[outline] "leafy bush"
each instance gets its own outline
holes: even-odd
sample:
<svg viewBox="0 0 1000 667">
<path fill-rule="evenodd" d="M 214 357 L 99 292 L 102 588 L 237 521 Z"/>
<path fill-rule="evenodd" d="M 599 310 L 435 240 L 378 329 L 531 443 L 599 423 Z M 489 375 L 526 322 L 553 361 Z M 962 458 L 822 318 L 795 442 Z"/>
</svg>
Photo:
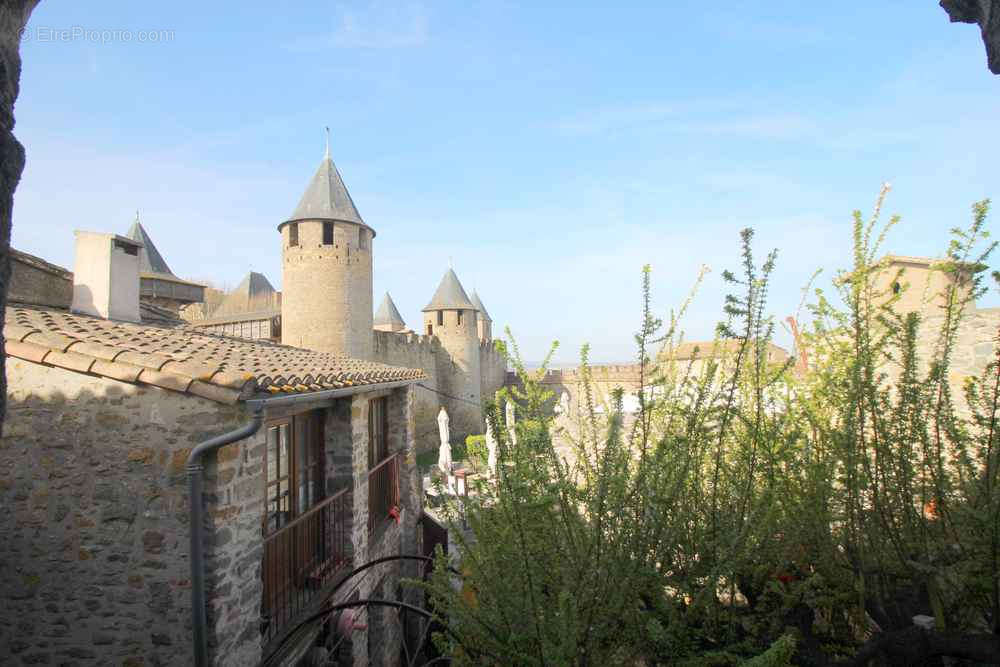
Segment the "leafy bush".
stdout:
<svg viewBox="0 0 1000 667">
<path fill-rule="evenodd" d="M 465 448 L 468 455 L 469 462 L 478 470 L 484 470 L 487 464 L 488 456 L 488 449 L 486 443 L 485 435 L 468 435 L 465 441 Z"/>
<path fill-rule="evenodd" d="M 869 222 L 855 212 L 853 261 L 835 285 L 843 308 L 817 289 L 813 325 L 796 340 L 813 361 L 801 370 L 767 360 L 774 324 L 765 306 L 776 253 L 756 264 L 749 230 L 743 231 L 743 271 L 723 276 L 739 292 L 727 297 L 716 349 L 699 365 L 654 352 L 655 344 L 671 351 L 680 343 L 679 310 L 665 325 L 649 312 L 649 269 L 643 273 L 644 306 L 637 339 L 642 380 L 635 419 L 623 415 L 621 390 L 611 396 L 608 413 L 598 415 L 585 347 L 582 353 L 582 410 L 569 445 L 576 456 L 564 460 L 551 441 L 542 369 L 527 374 L 512 340 L 510 359 L 523 385 L 503 389 L 504 399 L 517 401 L 521 419 L 516 447 L 510 443 L 494 404 L 486 413 L 498 438 L 499 475 L 459 508 L 476 540 L 454 530 L 468 594 L 457 593 L 442 562 L 428 588 L 436 611 L 451 632 L 437 638 L 438 646 L 458 664 L 532 665 L 675 664 L 689 665 L 772 664 L 825 665 L 853 656 L 859 665 L 879 655 L 901 665 L 944 654 L 994 663 L 1000 645 L 1000 357 L 965 385 L 967 410 L 953 397 L 950 368 L 959 324 L 969 302 L 984 291 L 980 273 L 993 244 L 981 249 L 988 202 L 975 205 L 972 226 L 954 234 L 941 269 L 958 278 L 942 294 L 944 305 L 934 328 L 915 314 L 896 314 L 898 296 L 879 289 L 875 276 L 885 268 L 875 259 L 890 224 L 877 228 L 882 196 Z M 934 615 L 936 631 L 913 628 L 915 614 Z M 919 342 L 932 343 L 930 355 L 919 354 Z"/>
</svg>

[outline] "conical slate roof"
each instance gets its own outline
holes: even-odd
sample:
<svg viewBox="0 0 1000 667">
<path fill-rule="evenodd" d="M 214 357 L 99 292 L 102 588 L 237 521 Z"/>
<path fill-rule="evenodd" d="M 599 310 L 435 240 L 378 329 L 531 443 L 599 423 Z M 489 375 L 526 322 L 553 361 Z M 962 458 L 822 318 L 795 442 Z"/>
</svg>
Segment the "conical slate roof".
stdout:
<svg viewBox="0 0 1000 667">
<path fill-rule="evenodd" d="M 490 316 L 486 310 L 476 290 L 474 290 L 471 297 L 471 300 L 473 304 L 480 313 L 483 320 L 492 322 L 492 320 Z"/>
<path fill-rule="evenodd" d="M 438 288 L 429 304 L 424 308 L 423 312 L 435 310 L 450 309 L 466 309 L 475 310 L 476 306 L 472 303 L 453 270 L 449 269 L 445 274 Z"/>
<path fill-rule="evenodd" d="M 134 241 L 144 244 L 140 251 L 140 273 L 156 273 L 174 276 L 172 272 L 161 255 L 150 237 L 139 221 L 138 212 L 135 219 L 126 236 Z"/>
<path fill-rule="evenodd" d="M 227 294 L 219 305 L 210 315 L 212 318 L 227 315 L 236 315 L 245 313 L 269 311 L 279 307 L 277 292 L 268 280 L 262 273 L 250 272 L 232 291 Z"/>
<path fill-rule="evenodd" d="M 373 325 L 378 326 L 398 326 L 405 327 L 405 323 L 391 297 L 387 292 L 378 310 L 375 314 L 373 321 Z"/>
<path fill-rule="evenodd" d="M 294 211 L 286 222 L 309 219 L 351 222 L 368 227 L 362 219 L 335 165 L 327 152 Z"/>
</svg>

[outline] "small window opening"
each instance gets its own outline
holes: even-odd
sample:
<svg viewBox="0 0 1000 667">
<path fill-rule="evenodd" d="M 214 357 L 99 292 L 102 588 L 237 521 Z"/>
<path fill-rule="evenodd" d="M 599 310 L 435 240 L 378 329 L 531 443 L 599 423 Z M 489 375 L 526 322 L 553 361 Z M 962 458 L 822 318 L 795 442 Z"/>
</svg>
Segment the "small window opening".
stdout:
<svg viewBox="0 0 1000 667">
<path fill-rule="evenodd" d="M 334 241 L 334 222 L 323 222 L 323 238 L 322 243 L 325 245 L 332 245 Z"/>
<path fill-rule="evenodd" d="M 359 226 L 358 231 L 358 245 L 359 249 L 367 249 L 367 234 L 365 229 Z"/>
<path fill-rule="evenodd" d="M 138 246 L 131 244 L 115 239 L 114 242 L 114 247 L 122 250 L 126 254 L 134 256 L 138 255 Z"/>
<path fill-rule="evenodd" d="M 432 337 L 433 333 L 433 325 L 431 324 L 427 324 L 427 335 Z"/>
<path fill-rule="evenodd" d="M 297 223 L 291 223 L 289 227 L 289 246 L 298 246 L 299 242 L 298 235 L 298 227 Z"/>
<path fill-rule="evenodd" d="M 438 312 L 437 310 L 437 323 L 439 326 L 443 326 L 444 322 L 443 311 L 439 310 Z"/>
<path fill-rule="evenodd" d="M 458 326 L 462 326 L 463 322 L 463 311 L 458 309 L 457 314 L 457 322 Z"/>
</svg>

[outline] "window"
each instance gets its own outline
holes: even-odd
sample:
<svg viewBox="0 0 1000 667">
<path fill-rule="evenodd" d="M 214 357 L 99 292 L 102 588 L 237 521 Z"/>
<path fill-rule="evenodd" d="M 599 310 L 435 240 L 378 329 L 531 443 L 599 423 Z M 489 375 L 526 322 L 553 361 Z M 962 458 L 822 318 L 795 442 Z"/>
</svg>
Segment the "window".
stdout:
<svg viewBox="0 0 1000 667">
<path fill-rule="evenodd" d="M 427 335 L 429 336 L 433 335 L 433 325 L 431 324 L 427 324 Z"/>
<path fill-rule="evenodd" d="M 291 223 L 289 226 L 289 246 L 298 246 L 299 241 L 298 238 L 298 227 L 297 223 Z"/>
<path fill-rule="evenodd" d="M 265 457 L 266 480 L 264 534 L 269 535 L 279 530 L 296 517 L 304 513 L 323 498 L 324 481 L 322 422 L 322 411 L 314 411 L 289 418 L 269 422 L 267 426 Z"/>
<path fill-rule="evenodd" d="M 323 238 L 322 243 L 325 245 L 332 245 L 334 242 L 334 222 L 323 222 Z"/>
<path fill-rule="evenodd" d="M 369 400 L 368 500 L 369 506 L 368 526 L 369 534 L 376 534 L 378 527 L 393 519 L 400 520 L 398 470 L 398 457 L 390 453 L 388 433 L 387 398 L 382 397 Z"/>
<path fill-rule="evenodd" d="M 134 256 L 138 256 L 138 245 L 132 244 L 116 239 L 114 239 L 114 247 L 122 250 L 126 254 Z"/>
<path fill-rule="evenodd" d="M 362 227 L 358 227 L 358 249 L 367 249 L 367 231 Z"/>
<path fill-rule="evenodd" d="M 444 322 L 443 313 L 444 312 L 439 310 L 438 312 L 437 310 L 437 323 L 439 326 L 443 326 Z"/>
<path fill-rule="evenodd" d="M 457 322 L 458 326 L 462 326 L 463 322 L 463 311 L 458 309 L 457 314 Z"/>
<path fill-rule="evenodd" d="M 369 400 L 369 469 L 373 469 L 389 456 L 387 417 L 387 399 L 383 397 Z"/>
</svg>

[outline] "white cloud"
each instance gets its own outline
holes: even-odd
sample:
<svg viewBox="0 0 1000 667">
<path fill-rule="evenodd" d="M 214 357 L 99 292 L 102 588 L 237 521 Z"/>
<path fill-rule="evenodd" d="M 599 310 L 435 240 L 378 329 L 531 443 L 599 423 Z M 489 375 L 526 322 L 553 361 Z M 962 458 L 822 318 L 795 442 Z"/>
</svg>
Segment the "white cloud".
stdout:
<svg viewBox="0 0 1000 667">
<path fill-rule="evenodd" d="M 328 33 L 309 35 L 296 39 L 286 45 L 287 50 L 299 52 L 311 52 L 337 48 L 378 49 L 395 49 L 425 46 L 429 39 L 429 22 L 426 9 L 419 3 L 396 4 L 373 1 L 358 7 L 350 7 L 345 4 L 338 5 L 335 11 L 334 27 Z"/>
</svg>

